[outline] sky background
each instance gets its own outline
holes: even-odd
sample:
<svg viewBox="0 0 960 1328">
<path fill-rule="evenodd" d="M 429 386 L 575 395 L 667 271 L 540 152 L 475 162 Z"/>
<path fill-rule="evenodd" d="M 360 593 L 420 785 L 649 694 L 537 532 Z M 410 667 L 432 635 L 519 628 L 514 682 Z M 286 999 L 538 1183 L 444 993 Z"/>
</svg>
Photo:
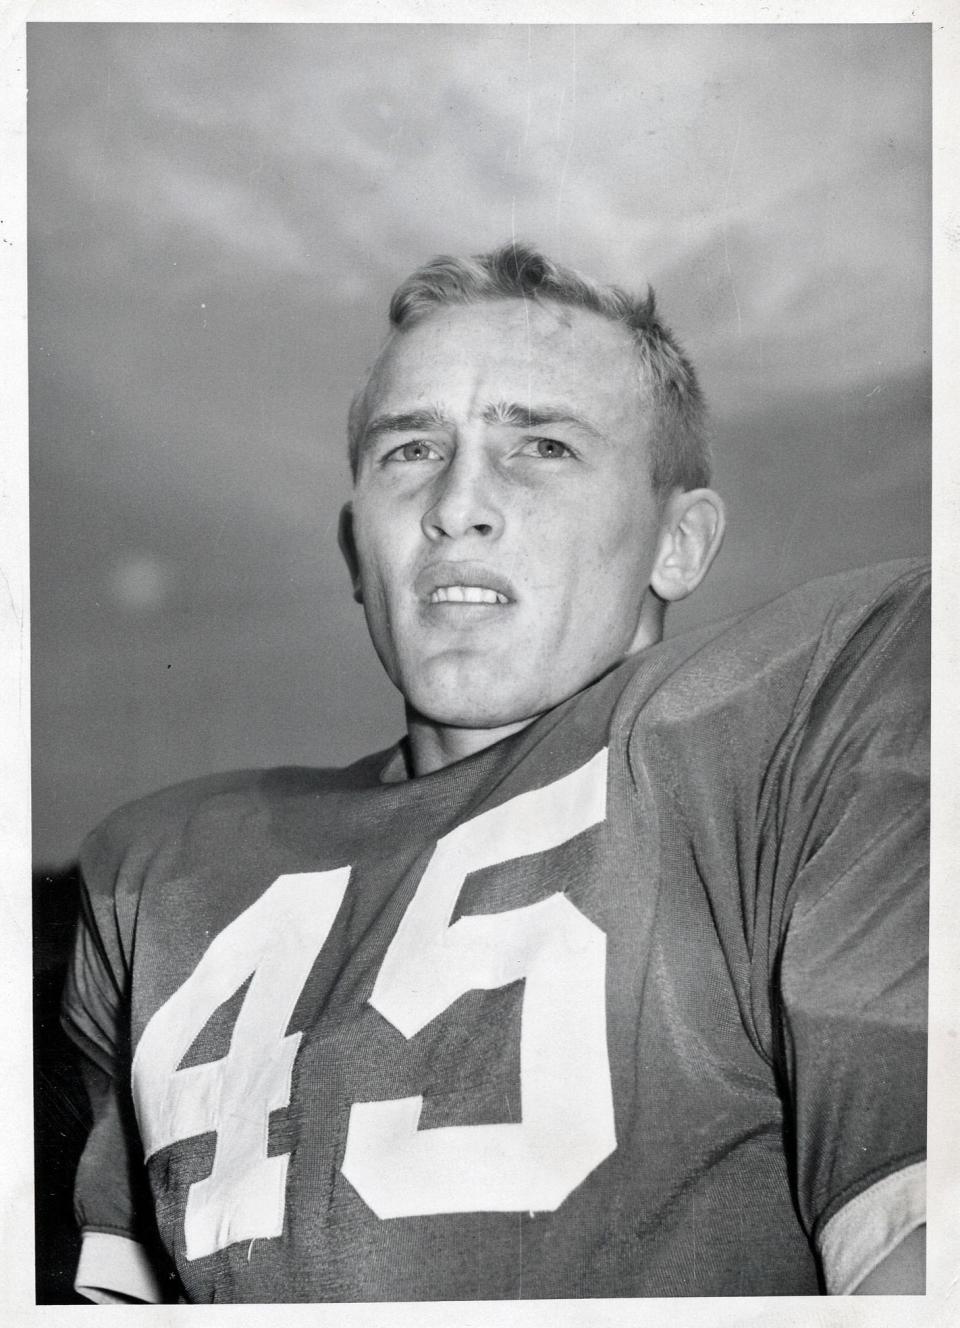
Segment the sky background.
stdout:
<svg viewBox="0 0 960 1328">
<path fill-rule="evenodd" d="M 926 25 L 808 26 L 121 25 L 40 24 L 28 29 L 34 858 L 50 866 L 69 860 L 87 829 L 115 804 L 189 775 L 240 765 L 343 763 L 400 736 L 402 709 L 374 656 L 335 547 L 336 513 L 349 492 L 343 423 L 351 394 L 382 339 L 388 294 L 409 271 L 436 252 L 477 252 L 514 234 L 603 279 L 656 289 L 662 313 L 696 363 L 712 410 L 717 485 L 729 503 L 729 537 L 705 588 L 670 616 L 671 632 L 741 609 L 806 578 L 875 560 L 927 552 L 929 519 L 929 29 Z"/>
</svg>

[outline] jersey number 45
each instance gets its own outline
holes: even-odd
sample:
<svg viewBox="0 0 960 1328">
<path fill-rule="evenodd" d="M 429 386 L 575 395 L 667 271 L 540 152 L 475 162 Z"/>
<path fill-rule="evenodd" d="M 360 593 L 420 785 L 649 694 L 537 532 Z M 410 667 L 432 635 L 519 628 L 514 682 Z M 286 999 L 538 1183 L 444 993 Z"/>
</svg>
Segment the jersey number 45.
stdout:
<svg viewBox="0 0 960 1328">
<path fill-rule="evenodd" d="M 525 979 L 520 1044 L 521 1121 L 419 1129 L 423 1096 L 352 1104 L 341 1172 L 381 1219 L 459 1211 L 553 1211 L 616 1147 L 605 1015 L 606 935 L 559 891 L 530 906 L 449 922 L 468 874 L 558 847 L 606 819 L 607 751 L 603 750 L 568 776 L 476 816 L 440 839 L 384 957 L 369 1002 L 409 1040 L 469 990 L 496 988 Z M 269 1116 L 290 1103 L 292 1071 L 302 1033 L 287 1033 L 293 1010 L 348 890 L 351 867 L 281 876 L 213 940 L 191 976 L 150 1019 L 139 1041 L 132 1067 L 134 1100 L 147 1158 L 173 1143 L 211 1131 L 217 1135 L 211 1174 L 190 1186 L 184 1217 L 186 1256 L 194 1260 L 238 1242 L 282 1234 L 289 1154 L 267 1156 Z M 248 982 L 226 1057 L 179 1068 L 190 1047 L 213 1013 Z"/>
</svg>

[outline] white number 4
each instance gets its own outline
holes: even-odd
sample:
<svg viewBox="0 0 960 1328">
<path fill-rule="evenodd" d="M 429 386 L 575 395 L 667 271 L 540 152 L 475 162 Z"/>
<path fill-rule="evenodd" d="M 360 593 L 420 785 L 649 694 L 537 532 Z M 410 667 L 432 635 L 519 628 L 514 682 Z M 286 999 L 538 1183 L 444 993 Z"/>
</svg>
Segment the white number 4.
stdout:
<svg viewBox="0 0 960 1328">
<path fill-rule="evenodd" d="M 616 1147 L 605 1016 L 605 935 L 559 891 L 528 907 L 450 920 L 468 874 L 560 846 L 605 818 L 607 754 L 605 750 L 566 777 L 481 814 L 440 839 L 384 959 L 369 1002 L 409 1039 L 469 990 L 497 988 L 525 978 L 521 1028 L 521 1122 L 418 1129 L 423 1096 L 352 1105 L 342 1171 L 366 1202 L 381 1218 L 452 1212 L 554 1210 Z M 292 1011 L 344 897 L 350 869 L 283 876 L 214 940 L 190 978 L 151 1018 L 138 1044 L 133 1066 L 134 1095 L 147 1158 L 169 1144 L 211 1130 L 218 1132 L 211 1175 L 190 1187 L 185 1216 L 186 1256 L 192 1260 L 236 1242 L 281 1235 L 288 1155 L 267 1157 L 268 1115 L 289 1103 L 292 1067 L 301 1035 L 285 1033 Z M 226 1056 L 217 1062 L 176 1068 L 213 1012 L 251 978 Z"/>
</svg>

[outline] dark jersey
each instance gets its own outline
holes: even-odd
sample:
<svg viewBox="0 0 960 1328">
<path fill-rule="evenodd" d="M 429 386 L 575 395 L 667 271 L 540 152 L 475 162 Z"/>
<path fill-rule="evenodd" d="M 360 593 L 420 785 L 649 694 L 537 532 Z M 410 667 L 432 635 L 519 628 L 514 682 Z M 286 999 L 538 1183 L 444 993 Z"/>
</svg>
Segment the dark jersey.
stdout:
<svg viewBox="0 0 960 1328">
<path fill-rule="evenodd" d="M 122 809 L 89 839 L 81 859 L 87 894 L 65 1001 L 65 1025 L 97 1070 L 96 1121 L 77 1179 L 77 1211 L 91 1250 L 79 1281 L 117 1287 L 96 1261 L 144 1246 L 168 1263 L 193 1302 L 798 1294 L 847 1290 L 922 1218 L 925 1093 L 926 659 L 925 576 L 909 564 L 815 582 L 736 622 L 646 649 L 519 733 L 440 772 L 407 780 L 398 751 L 339 770 L 286 769 L 228 775 L 184 785 Z"/>
</svg>

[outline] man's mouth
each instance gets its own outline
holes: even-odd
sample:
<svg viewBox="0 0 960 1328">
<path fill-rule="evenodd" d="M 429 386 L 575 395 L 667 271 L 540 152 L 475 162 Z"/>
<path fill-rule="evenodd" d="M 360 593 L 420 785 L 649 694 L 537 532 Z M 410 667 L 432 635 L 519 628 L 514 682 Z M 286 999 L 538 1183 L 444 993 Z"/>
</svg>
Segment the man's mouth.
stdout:
<svg viewBox="0 0 960 1328">
<path fill-rule="evenodd" d="M 464 585 L 438 586 L 431 594 L 428 602 L 432 604 L 449 603 L 494 604 L 505 604 L 509 602 L 506 595 L 484 586 Z"/>
<path fill-rule="evenodd" d="M 478 562 L 458 561 L 441 561 L 424 568 L 417 575 L 414 584 L 414 592 L 421 603 L 429 605 L 469 605 L 508 606 L 516 600 L 516 593 L 510 581 L 498 572 Z"/>
</svg>

